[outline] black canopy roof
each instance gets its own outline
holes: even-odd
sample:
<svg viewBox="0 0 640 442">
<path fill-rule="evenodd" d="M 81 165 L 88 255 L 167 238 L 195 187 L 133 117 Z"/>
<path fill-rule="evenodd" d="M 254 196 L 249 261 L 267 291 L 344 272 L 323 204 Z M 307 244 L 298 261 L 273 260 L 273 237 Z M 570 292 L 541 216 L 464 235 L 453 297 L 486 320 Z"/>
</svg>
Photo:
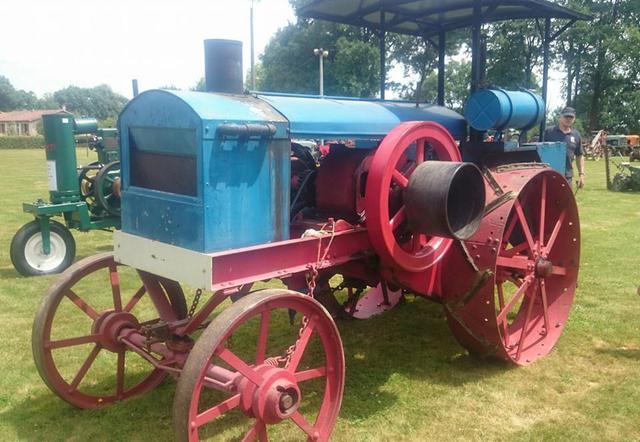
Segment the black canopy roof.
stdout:
<svg viewBox="0 0 640 442">
<path fill-rule="evenodd" d="M 297 14 L 302 17 L 313 18 L 402 34 L 416 35 L 430 37 L 445 31 L 468 27 L 478 22 L 485 23 L 511 19 L 538 18 L 566 19 L 572 21 L 590 19 L 588 16 L 545 0 L 480 0 L 480 18 L 473 13 L 476 0 L 308 0 L 305 4 L 297 9 Z"/>
</svg>

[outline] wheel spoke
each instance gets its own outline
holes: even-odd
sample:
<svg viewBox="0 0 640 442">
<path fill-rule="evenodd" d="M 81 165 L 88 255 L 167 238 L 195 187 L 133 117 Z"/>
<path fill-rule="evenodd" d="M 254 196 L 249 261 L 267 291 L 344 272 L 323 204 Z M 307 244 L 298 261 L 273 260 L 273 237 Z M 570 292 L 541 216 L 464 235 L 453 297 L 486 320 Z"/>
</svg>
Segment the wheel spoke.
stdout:
<svg viewBox="0 0 640 442">
<path fill-rule="evenodd" d="M 266 351 L 268 335 L 269 325 L 270 310 L 266 309 L 263 313 L 262 311 L 258 340 L 256 356 L 256 365 L 262 364 L 264 362 Z"/>
<path fill-rule="evenodd" d="M 257 420 L 255 424 L 251 428 L 245 435 L 242 440 L 244 442 L 254 441 L 257 437 L 260 442 L 264 442 L 268 441 L 268 438 L 266 428 L 266 424 L 262 420 Z"/>
<path fill-rule="evenodd" d="M 303 430 L 308 436 L 314 440 L 317 432 L 317 430 L 309 424 L 302 414 L 298 410 L 291 415 L 291 418 L 297 426 Z"/>
<path fill-rule="evenodd" d="M 314 318 L 311 318 L 304 329 L 300 337 L 296 343 L 295 351 L 286 369 L 291 372 L 295 372 L 300 362 L 311 337 L 313 333 L 315 328 L 316 322 Z"/>
<path fill-rule="evenodd" d="M 110 281 L 111 285 L 114 307 L 116 312 L 122 311 L 122 303 L 120 291 L 120 283 L 116 265 L 114 264 L 109 266 Z"/>
<path fill-rule="evenodd" d="M 71 383 L 69 387 L 70 391 L 76 390 L 78 386 L 84 377 L 95 360 L 97 356 L 101 349 L 101 345 L 96 344 L 82 365 Z"/>
<path fill-rule="evenodd" d="M 525 271 L 530 270 L 530 267 L 534 262 L 524 257 L 516 257 L 498 256 L 497 261 L 497 267 L 503 267 L 513 269 L 523 270 Z"/>
<path fill-rule="evenodd" d="M 100 335 L 94 334 L 95 335 L 90 335 L 78 337 L 70 338 L 47 342 L 44 346 L 46 348 L 53 349 L 81 345 L 89 343 L 94 343 L 98 342 Z"/>
<path fill-rule="evenodd" d="M 540 293 L 542 301 L 544 315 L 545 331 L 546 335 L 550 329 L 549 327 L 550 321 L 549 323 L 548 308 L 548 301 L 547 297 L 545 284 L 545 280 L 541 278 L 538 282 L 539 288 Z"/>
<path fill-rule="evenodd" d="M 565 267 L 557 266 L 552 266 L 552 270 L 551 274 L 553 275 L 564 276 L 567 274 L 566 269 Z"/>
<path fill-rule="evenodd" d="M 407 187 L 408 185 L 408 178 L 399 171 L 396 169 L 394 169 L 393 174 L 392 176 L 394 181 L 403 189 Z"/>
<path fill-rule="evenodd" d="M 529 302 L 527 308 L 525 319 L 522 328 L 520 338 L 518 344 L 517 351 L 515 359 L 519 361 L 521 354 L 523 349 L 524 339 L 526 335 L 527 329 L 531 314 L 534 302 L 535 302 L 535 296 L 532 294 L 529 298 Z M 534 289 L 535 291 L 535 286 Z"/>
<path fill-rule="evenodd" d="M 504 256 L 512 257 L 516 255 L 525 250 L 528 250 L 528 244 L 526 241 L 522 243 L 515 246 L 510 249 L 503 250 L 501 253 L 503 257 Z"/>
<path fill-rule="evenodd" d="M 520 202 L 516 199 L 514 205 L 523 232 L 529 245 L 530 250 L 533 251 L 535 250 L 535 245 L 533 239 L 532 234 L 527 221 Z"/>
<path fill-rule="evenodd" d="M 240 394 L 236 394 L 230 398 L 203 412 L 198 414 L 195 419 L 195 426 L 199 427 L 212 421 L 218 417 L 226 412 L 235 408 L 240 404 Z"/>
<path fill-rule="evenodd" d="M 416 141 L 416 164 L 418 165 L 425 161 L 425 139 L 421 139 Z"/>
<path fill-rule="evenodd" d="M 117 361 L 116 384 L 116 397 L 121 400 L 124 390 L 125 366 L 125 356 L 126 354 L 124 350 L 120 350 L 117 355 Z"/>
<path fill-rule="evenodd" d="M 503 282 L 497 283 L 497 288 L 499 300 L 499 305 L 500 311 L 504 311 L 504 299 Z M 505 348 L 509 346 L 508 324 L 505 318 L 501 322 L 503 329 L 503 334 Z"/>
<path fill-rule="evenodd" d="M 301 371 L 295 373 L 295 378 L 298 383 L 317 378 L 321 377 L 326 376 L 326 368 L 327 367 L 324 366 L 315 368 Z"/>
<path fill-rule="evenodd" d="M 261 376 L 253 370 L 253 368 L 248 365 L 238 357 L 232 352 L 226 348 L 222 347 L 221 349 L 216 352 L 216 355 L 244 376 L 250 381 L 259 387 L 263 381 L 262 376 Z"/>
<path fill-rule="evenodd" d="M 540 214 L 539 231 L 538 244 L 540 248 L 544 245 L 544 241 L 545 219 L 547 190 L 547 176 L 543 174 L 541 201 Z"/>
<path fill-rule="evenodd" d="M 88 304 L 70 289 L 64 294 L 77 306 L 92 319 L 95 320 L 99 317 L 99 314 Z"/>
<path fill-rule="evenodd" d="M 499 323 L 505 320 L 508 314 L 524 294 L 528 288 L 531 282 L 531 278 L 526 278 L 523 283 L 518 289 L 514 295 L 507 304 L 501 311 L 497 317 L 497 322 Z"/>
<path fill-rule="evenodd" d="M 395 231 L 402 223 L 405 220 L 406 216 L 406 211 L 405 206 L 402 206 L 391 219 L 389 223 L 391 230 L 391 231 Z"/>
<path fill-rule="evenodd" d="M 564 219 L 566 215 L 566 210 L 563 210 L 554 226 L 552 233 L 547 244 L 544 245 L 544 249 L 547 254 L 551 252 L 563 223 L 564 223 Z"/>
<path fill-rule="evenodd" d="M 130 312 L 135 306 L 141 298 L 146 292 L 146 288 L 143 284 L 127 303 L 123 310 L 126 312 Z"/>
</svg>

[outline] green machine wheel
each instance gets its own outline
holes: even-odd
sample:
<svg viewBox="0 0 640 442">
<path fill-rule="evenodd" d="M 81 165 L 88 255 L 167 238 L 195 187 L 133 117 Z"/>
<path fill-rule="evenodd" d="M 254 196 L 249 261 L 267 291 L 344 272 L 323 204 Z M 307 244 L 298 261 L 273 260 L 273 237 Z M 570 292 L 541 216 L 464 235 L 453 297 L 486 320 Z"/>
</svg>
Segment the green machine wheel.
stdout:
<svg viewBox="0 0 640 442">
<path fill-rule="evenodd" d="M 63 225 L 55 221 L 49 221 L 50 235 L 50 250 L 48 254 L 44 253 L 40 223 L 35 219 L 21 227 L 13 237 L 10 248 L 11 261 L 18 272 L 25 276 L 29 276 L 59 273 L 69 266 L 73 262 L 75 255 L 75 241 L 70 231 Z"/>
<path fill-rule="evenodd" d="M 97 174 L 94 181 L 94 186 L 95 198 L 103 209 L 111 215 L 116 216 L 120 216 L 120 161 L 114 161 L 104 166 Z"/>
</svg>

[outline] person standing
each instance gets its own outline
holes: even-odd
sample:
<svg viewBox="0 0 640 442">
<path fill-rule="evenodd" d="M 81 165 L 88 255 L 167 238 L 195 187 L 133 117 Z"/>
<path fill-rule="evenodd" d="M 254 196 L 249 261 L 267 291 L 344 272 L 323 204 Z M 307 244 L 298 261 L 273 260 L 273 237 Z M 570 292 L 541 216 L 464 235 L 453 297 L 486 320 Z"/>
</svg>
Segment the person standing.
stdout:
<svg viewBox="0 0 640 442">
<path fill-rule="evenodd" d="M 570 184 L 573 185 L 573 162 L 575 157 L 578 174 L 577 187 L 581 189 L 584 185 L 585 179 L 584 157 L 581 142 L 581 137 L 578 131 L 572 127 L 576 118 L 576 112 L 574 108 L 570 107 L 565 107 L 560 114 L 556 125 L 547 129 L 544 134 L 544 141 L 549 142 L 566 142 L 566 166 L 565 177 Z"/>
</svg>

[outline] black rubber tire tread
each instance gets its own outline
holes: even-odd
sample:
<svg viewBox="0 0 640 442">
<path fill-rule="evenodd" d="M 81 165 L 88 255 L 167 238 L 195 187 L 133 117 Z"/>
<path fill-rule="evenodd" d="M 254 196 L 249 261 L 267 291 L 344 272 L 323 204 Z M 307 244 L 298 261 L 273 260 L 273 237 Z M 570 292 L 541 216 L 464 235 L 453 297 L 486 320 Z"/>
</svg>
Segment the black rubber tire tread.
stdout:
<svg viewBox="0 0 640 442">
<path fill-rule="evenodd" d="M 329 321 L 333 322 L 331 316 L 321 304 L 313 299 L 298 292 L 282 289 L 265 289 L 251 293 L 234 303 L 213 320 L 198 339 L 189 355 L 178 380 L 173 405 L 173 423 L 175 440 L 181 442 L 188 442 L 189 414 L 189 409 L 194 389 L 200 374 L 201 367 L 208 361 L 212 349 L 218 347 L 225 336 L 229 327 L 238 316 L 284 294 L 296 296 L 315 304 L 323 313 Z"/>
<path fill-rule="evenodd" d="M 60 273 L 72 264 L 75 257 L 76 250 L 76 246 L 74 238 L 69 229 L 62 224 L 54 220 L 50 220 L 50 231 L 58 234 L 63 240 L 67 249 L 65 256 L 61 264 L 57 267 L 49 271 L 43 271 L 34 268 L 29 265 L 25 257 L 24 248 L 29 239 L 40 232 L 40 226 L 38 220 L 33 220 L 20 228 L 13 237 L 10 248 L 10 255 L 13 266 L 18 272 L 24 276 L 33 276 Z"/>
</svg>

